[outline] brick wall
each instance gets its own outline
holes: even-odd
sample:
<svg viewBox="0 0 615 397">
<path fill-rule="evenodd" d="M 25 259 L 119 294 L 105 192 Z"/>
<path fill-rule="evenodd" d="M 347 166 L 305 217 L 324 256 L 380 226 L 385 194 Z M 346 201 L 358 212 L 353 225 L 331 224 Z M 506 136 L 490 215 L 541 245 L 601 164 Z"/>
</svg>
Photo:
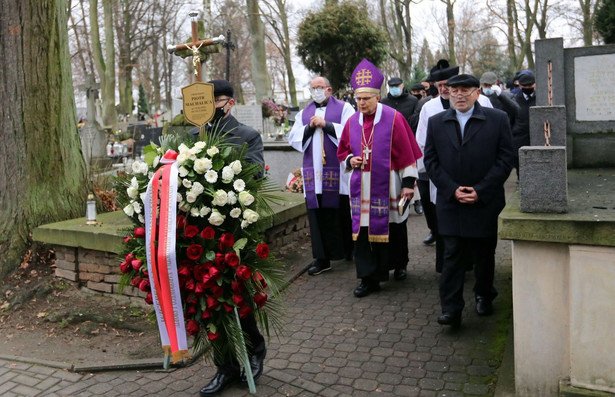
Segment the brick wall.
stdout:
<svg viewBox="0 0 615 397">
<path fill-rule="evenodd" d="M 119 282 L 121 277 L 119 266 L 122 260 L 117 253 L 105 252 L 77 247 L 70 247 L 59 245 L 54 245 L 56 260 L 55 276 L 61 278 L 78 283 L 80 286 L 100 293 L 115 294 L 119 293 Z M 265 241 L 269 244 L 272 251 L 278 250 L 301 239 L 309 230 L 307 215 L 302 215 L 272 227 L 265 232 Z M 133 298 L 145 298 L 146 293 L 129 285 L 122 291 L 122 295 Z"/>
</svg>

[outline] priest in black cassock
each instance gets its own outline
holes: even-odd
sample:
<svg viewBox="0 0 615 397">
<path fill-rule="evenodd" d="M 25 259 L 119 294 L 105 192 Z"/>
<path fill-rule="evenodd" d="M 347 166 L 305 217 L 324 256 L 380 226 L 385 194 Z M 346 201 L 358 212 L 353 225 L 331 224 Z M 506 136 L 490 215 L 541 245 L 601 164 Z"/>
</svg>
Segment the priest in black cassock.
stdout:
<svg viewBox="0 0 615 397">
<path fill-rule="evenodd" d="M 312 246 L 312 253 L 315 260 L 308 270 L 308 275 L 316 275 L 331 269 L 330 261 L 345 258 L 351 261 L 353 245 L 351 234 L 351 224 L 348 194 L 348 175 L 344 173 L 345 164 L 337 160 L 337 146 L 343 127 L 347 120 L 355 111 L 349 103 L 338 100 L 333 95 L 329 80 L 319 75 L 310 82 L 310 91 L 313 101 L 296 115 L 295 122 L 289 134 L 288 141 L 292 147 L 303 153 L 302 172 Z"/>
</svg>

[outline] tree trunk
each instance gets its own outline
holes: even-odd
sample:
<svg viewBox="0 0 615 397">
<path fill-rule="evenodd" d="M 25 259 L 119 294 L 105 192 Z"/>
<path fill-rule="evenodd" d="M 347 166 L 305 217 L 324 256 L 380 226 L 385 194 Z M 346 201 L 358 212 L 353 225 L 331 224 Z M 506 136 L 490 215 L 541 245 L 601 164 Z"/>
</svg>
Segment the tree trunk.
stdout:
<svg viewBox="0 0 615 397">
<path fill-rule="evenodd" d="M 515 0 L 506 0 L 507 28 L 507 45 L 509 60 L 509 73 L 514 75 L 519 67 L 517 59 L 515 44 L 515 30 L 514 32 L 515 24 L 515 11 L 516 7 Z"/>
<path fill-rule="evenodd" d="M 452 66 L 457 64 L 456 58 L 455 43 L 455 31 L 456 27 L 455 23 L 454 8 L 455 0 L 440 0 L 446 3 L 446 11 L 448 31 L 447 39 L 448 49 L 449 62 Z"/>
<path fill-rule="evenodd" d="M 131 42 L 132 24 L 133 17 L 131 13 L 133 11 L 127 1 L 123 0 L 121 24 L 116 27 L 119 46 L 118 74 L 119 86 L 119 109 L 120 113 L 127 113 L 131 114 L 134 108 L 132 73 L 134 66 L 132 60 L 133 53 L 132 48 L 133 43 Z"/>
<path fill-rule="evenodd" d="M 592 0 L 579 0 L 580 7 L 582 12 L 582 30 L 584 46 L 593 46 L 593 38 L 594 34 L 593 29 L 594 19 L 594 15 L 592 11 L 593 6 L 592 4 Z"/>
<path fill-rule="evenodd" d="M 296 84 L 292 64 L 291 50 L 290 43 L 290 36 L 288 24 L 288 17 L 285 6 L 285 2 L 278 0 L 277 2 L 279 6 L 280 16 L 282 24 L 284 37 L 284 61 L 286 69 L 287 74 L 290 98 L 290 101 L 293 106 L 297 106 Z"/>
<path fill-rule="evenodd" d="M 19 265 L 22 256 L 29 243 L 29 234 L 38 225 L 84 215 L 86 197 L 88 190 L 86 166 L 81 151 L 81 145 L 75 119 L 75 109 L 68 44 L 66 2 L 62 0 L 2 0 L 2 20 L 8 25 L 0 36 L 0 113 L 0 138 L 3 143 L 0 147 L 0 231 L 0 275 L 4 275 Z"/>
<path fill-rule="evenodd" d="M 159 47 L 157 43 L 152 46 L 152 84 L 153 104 L 153 108 L 149 110 L 153 113 L 161 108 L 161 94 L 160 96 L 161 88 L 160 66 L 159 59 Z"/>
<path fill-rule="evenodd" d="M 250 35 L 250 40 L 252 48 L 252 80 L 255 87 L 257 105 L 263 99 L 272 97 L 271 84 L 266 62 L 266 52 L 264 38 L 264 25 L 259 14 L 258 0 L 246 0 Z"/>
</svg>

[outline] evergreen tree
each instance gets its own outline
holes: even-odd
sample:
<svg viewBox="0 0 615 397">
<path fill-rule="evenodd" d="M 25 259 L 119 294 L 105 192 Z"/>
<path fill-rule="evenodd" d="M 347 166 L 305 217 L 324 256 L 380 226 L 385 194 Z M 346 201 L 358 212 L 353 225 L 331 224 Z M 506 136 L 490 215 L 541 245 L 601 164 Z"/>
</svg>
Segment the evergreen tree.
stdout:
<svg viewBox="0 0 615 397">
<path fill-rule="evenodd" d="M 596 29 L 604 39 L 605 44 L 615 44 L 615 0 L 603 0 L 595 13 L 595 27 Z"/>
<path fill-rule="evenodd" d="M 138 108 L 138 112 L 144 114 L 149 114 L 149 105 L 146 98 L 144 88 L 142 84 L 139 84 L 139 89 Z"/>
</svg>

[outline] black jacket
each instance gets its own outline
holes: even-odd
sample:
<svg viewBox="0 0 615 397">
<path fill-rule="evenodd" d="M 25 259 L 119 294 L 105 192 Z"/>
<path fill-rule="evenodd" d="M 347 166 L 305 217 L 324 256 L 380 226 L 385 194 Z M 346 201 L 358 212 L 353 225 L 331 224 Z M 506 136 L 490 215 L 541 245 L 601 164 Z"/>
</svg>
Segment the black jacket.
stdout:
<svg viewBox="0 0 615 397">
<path fill-rule="evenodd" d="M 418 100 L 417 98 L 409 94 L 404 88 L 404 92 L 398 97 L 394 97 L 389 94 L 384 98 L 381 101 L 382 104 L 392 107 L 404 116 L 410 126 L 410 120 L 413 113 Z M 414 128 L 412 133 L 415 133 Z"/>
<path fill-rule="evenodd" d="M 489 95 L 482 94 L 489 98 L 494 109 L 495 108 L 501 110 L 507 113 L 511 127 L 512 128 L 514 122 L 520 109 L 519 104 L 511 97 L 509 93 L 503 92 L 499 95 L 493 93 Z"/>
<path fill-rule="evenodd" d="M 512 128 L 513 144 L 516 150 L 521 147 L 530 145 L 529 116 L 529 108 L 536 105 L 536 98 L 534 93 L 528 100 L 526 100 L 522 91 L 519 91 L 513 98 L 519 106 L 519 110 L 513 124 Z"/>
<path fill-rule="evenodd" d="M 494 237 L 497 233 L 497 217 L 505 205 L 504 183 L 510 174 L 513 163 L 513 152 L 509 122 L 505 112 L 495 109 L 484 108 L 476 101 L 473 113 L 466 125 L 463 139 L 460 143 L 460 126 L 453 108 L 430 117 L 428 122 L 424 161 L 428 175 L 438 189 L 436 203 L 439 233 L 443 235 L 466 237 Z M 473 204 L 461 204 L 455 198 L 455 191 L 460 186 L 471 186 L 477 191 L 478 201 Z"/>
</svg>

